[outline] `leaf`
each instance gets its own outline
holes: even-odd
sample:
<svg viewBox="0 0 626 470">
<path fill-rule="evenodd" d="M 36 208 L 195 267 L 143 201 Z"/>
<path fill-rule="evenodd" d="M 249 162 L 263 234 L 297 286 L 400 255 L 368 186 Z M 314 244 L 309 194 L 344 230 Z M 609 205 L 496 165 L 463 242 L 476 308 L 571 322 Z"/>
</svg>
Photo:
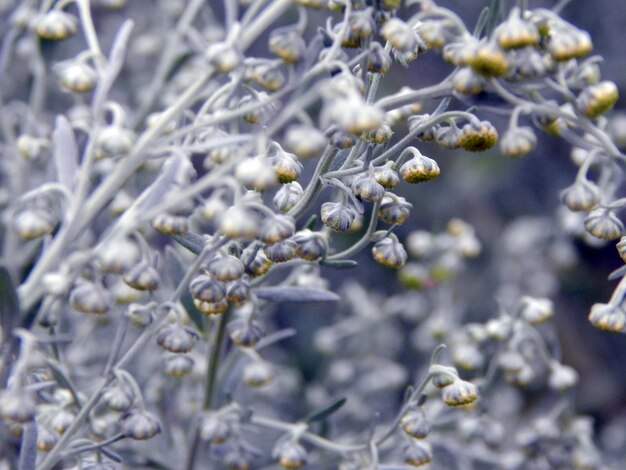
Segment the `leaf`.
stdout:
<svg viewBox="0 0 626 470">
<path fill-rule="evenodd" d="M 19 315 L 19 301 L 11 278 L 8 272 L 4 267 L 0 266 L 0 328 L 7 334 L 13 330 Z"/>
<path fill-rule="evenodd" d="M 333 292 L 321 289 L 303 287 L 283 286 L 275 286 L 271 287 L 259 287 L 254 289 L 254 293 L 261 299 L 276 302 L 321 302 L 336 301 L 341 300 L 339 296 Z"/>
<path fill-rule="evenodd" d="M 358 266 L 358 262 L 351 260 L 335 260 L 325 259 L 320 262 L 321 265 L 327 266 L 331 268 L 338 269 L 350 269 L 354 268 Z"/>
<path fill-rule="evenodd" d="M 22 441 L 18 466 L 18 470 L 35 470 L 36 466 L 37 452 L 36 443 L 37 445 L 37 426 L 35 422 L 32 422 L 24 424 L 23 429 Z"/>
<path fill-rule="evenodd" d="M 612 281 L 618 279 L 626 275 L 626 264 L 610 273 L 607 280 Z"/>
<path fill-rule="evenodd" d="M 172 235 L 173 238 L 182 246 L 195 254 L 200 254 L 205 246 L 205 238 L 201 235 L 191 232 L 187 232 L 180 235 Z"/>
<path fill-rule="evenodd" d="M 95 110 L 99 110 L 106 99 L 109 92 L 123 65 L 130 36 L 135 23 L 129 19 L 123 23 L 114 39 L 109 56 L 108 64 L 98 85 L 94 93 L 92 108 Z"/>
<path fill-rule="evenodd" d="M 329 405 L 322 409 L 314 412 L 303 420 L 310 423 L 317 421 L 321 421 L 325 419 L 340 409 L 347 402 L 347 398 L 343 397 L 336 400 Z"/>
<path fill-rule="evenodd" d="M 53 157 L 57 174 L 57 181 L 67 188 L 71 192 L 76 174 L 78 170 L 78 148 L 76 142 L 74 133 L 70 123 L 65 116 L 61 115 L 56 117 L 56 126 L 53 135 L 54 150 Z"/>
<path fill-rule="evenodd" d="M 183 264 L 180 260 L 178 255 L 172 247 L 166 245 L 165 252 L 165 266 L 171 281 L 174 288 L 181 282 L 185 274 Z M 186 290 L 181 296 L 180 301 L 190 318 L 197 327 L 200 332 L 204 331 L 203 320 L 203 314 L 195 306 L 188 290 Z"/>
</svg>

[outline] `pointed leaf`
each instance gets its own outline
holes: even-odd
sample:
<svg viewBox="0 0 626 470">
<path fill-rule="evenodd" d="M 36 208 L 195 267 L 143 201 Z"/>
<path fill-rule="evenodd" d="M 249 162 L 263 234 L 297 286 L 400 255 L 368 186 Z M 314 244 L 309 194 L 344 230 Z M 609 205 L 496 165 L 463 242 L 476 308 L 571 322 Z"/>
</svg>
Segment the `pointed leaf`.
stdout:
<svg viewBox="0 0 626 470">
<path fill-rule="evenodd" d="M 351 260 L 343 260 L 339 259 L 337 260 L 325 259 L 320 262 L 321 265 L 327 266 L 336 269 L 350 269 L 354 268 L 358 266 L 358 262 Z"/>
<path fill-rule="evenodd" d="M 305 418 L 305 421 L 311 423 L 309 422 L 321 421 L 325 419 L 340 409 L 347 402 L 347 398 L 343 397 L 334 401 L 334 402 L 322 409 L 314 412 L 312 414 Z"/>
<path fill-rule="evenodd" d="M 76 142 L 74 133 L 70 123 L 62 114 L 56 118 L 56 126 L 53 135 L 54 150 L 53 156 L 57 174 L 57 181 L 71 191 L 73 186 L 74 180 L 78 170 L 78 148 Z"/>
<path fill-rule="evenodd" d="M 260 299 L 276 302 L 321 302 L 336 301 L 341 300 L 339 296 L 333 292 L 321 289 L 303 287 L 283 286 L 276 286 L 272 287 L 258 287 L 253 291 Z"/>
<path fill-rule="evenodd" d="M 201 235 L 192 232 L 188 232 L 180 235 L 173 235 L 172 237 L 182 246 L 190 251 L 195 254 L 200 254 L 205 246 L 205 238 Z"/>
<path fill-rule="evenodd" d="M 620 278 L 626 275 L 626 264 L 610 273 L 609 277 L 608 275 L 608 280 L 612 281 Z"/>
<path fill-rule="evenodd" d="M 11 332 L 16 324 L 19 314 L 19 304 L 17 295 L 11 278 L 8 272 L 4 267 L 0 267 L 0 326 L 2 330 L 8 334 Z"/>
</svg>

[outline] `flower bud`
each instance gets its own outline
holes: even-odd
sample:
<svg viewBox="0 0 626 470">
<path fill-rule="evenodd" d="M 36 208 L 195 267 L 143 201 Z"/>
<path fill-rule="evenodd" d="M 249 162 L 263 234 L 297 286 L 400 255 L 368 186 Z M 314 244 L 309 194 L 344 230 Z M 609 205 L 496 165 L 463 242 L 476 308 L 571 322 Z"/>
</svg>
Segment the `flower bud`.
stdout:
<svg viewBox="0 0 626 470">
<path fill-rule="evenodd" d="M 96 71 L 89 65 L 83 62 L 74 62 L 74 63 L 63 65 L 59 70 L 59 82 L 62 87 L 69 91 L 79 93 L 85 93 L 90 91 L 96 86 L 98 78 Z"/>
<path fill-rule="evenodd" d="M 48 452 L 55 446 L 59 439 L 58 435 L 51 429 L 47 426 L 43 425 L 37 425 L 37 434 L 36 447 L 38 451 L 43 452 Z"/>
<path fill-rule="evenodd" d="M 194 362 L 192 358 L 186 355 L 182 354 L 168 355 L 164 360 L 164 370 L 165 374 L 172 377 L 181 378 L 187 376 L 191 372 L 193 368 Z"/>
<path fill-rule="evenodd" d="M 273 451 L 273 455 L 277 460 L 279 465 L 288 469 L 296 469 L 304 466 L 307 461 L 307 453 L 304 447 L 296 441 L 292 440 L 287 440 L 278 445 Z"/>
<path fill-rule="evenodd" d="M 208 302 L 197 299 L 194 299 L 194 304 L 197 309 L 207 315 L 217 315 L 225 312 L 228 307 L 228 303 L 226 299 L 216 302 Z"/>
<path fill-rule="evenodd" d="M 308 229 L 300 230 L 291 238 L 296 244 L 296 254 L 301 258 L 310 261 L 314 261 L 323 258 L 327 255 L 329 248 L 327 238 L 320 232 L 314 232 Z"/>
<path fill-rule="evenodd" d="M 381 167 L 376 167 L 374 170 L 374 177 L 377 182 L 386 189 L 393 189 L 399 183 L 400 179 L 398 174 L 392 167 L 393 164 L 387 164 Z"/>
<path fill-rule="evenodd" d="M 462 380 L 457 378 L 448 386 L 443 389 L 442 394 L 443 401 L 449 406 L 463 406 L 474 402 L 478 397 L 478 388 L 470 382 Z"/>
<path fill-rule="evenodd" d="M 97 253 L 97 257 L 100 269 L 104 272 L 120 274 L 131 269 L 132 266 L 136 264 L 140 254 L 136 244 L 126 238 L 116 238 L 102 247 Z"/>
<path fill-rule="evenodd" d="M 446 127 L 441 127 L 436 131 L 435 136 L 435 141 L 441 146 L 448 149 L 456 149 L 460 147 L 460 130 L 456 126 L 451 125 Z"/>
<path fill-rule="evenodd" d="M 25 240 L 33 240 L 44 236 L 53 232 L 56 224 L 50 214 L 41 209 L 34 208 L 22 210 L 16 214 L 12 222 L 13 228 L 20 237 Z"/>
<path fill-rule="evenodd" d="M 282 71 L 271 61 L 259 61 L 249 66 L 246 70 L 246 78 L 251 81 L 259 85 L 269 91 L 277 91 L 282 88 L 286 82 L 286 78 Z"/>
<path fill-rule="evenodd" d="M 231 339 L 234 344 L 241 347 L 245 347 L 249 348 L 255 346 L 265 335 L 265 330 L 262 324 L 258 320 L 241 318 L 231 321 L 228 325 L 228 332 Z"/>
<path fill-rule="evenodd" d="M 336 231 L 343 232 L 349 230 L 356 218 L 357 214 L 355 210 L 347 204 L 338 202 L 325 202 L 321 207 L 321 211 L 320 211 L 322 222 L 327 226 Z"/>
<path fill-rule="evenodd" d="M 80 281 L 72 290 L 69 298 L 71 306 L 76 310 L 83 313 L 104 314 L 110 310 L 112 303 L 112 298 L 108 291 L 101 287 L 87 281 Z"/>
<path fill-rule="evenodd" d="M 372 249 L 372 254 L 375 260 L 384 266 L 397 269 L 405 265 L 407 258 L 407 254 L 401 243 L 394 237 L 389 236 L 375 243 Z"/>
<path fill-rule="evenodd" d="M 626 315 L 622 309 L 618 306 L 607 304 L 596 303 L 592 307 L 588 319 L 593 326 L 601 330 L 617 333 L 622 333 L 626 332 Z"/>
<path fill-rule="evenodd" d="M 113 411 L 120 412 L 126 411 L 133 404 L 134 398 L 128 390 L 118 382 L 116 384 L 109 387 L 104 391 L 102 399 L 109 409 Z"/>
<path fill-rule="evenodd" d="M 275 215 L 277 216 L 267 217 L 262 223 L 259 232 L 259 239 L 266 243 L 270 244 L 278 242 L 291 237 L 295 231 L 295 222 L 292 217 L 285 215 Z"/>
<path fill-rule="evenodd" d="M 57 9 L 52 9 L 35 21 L 35 30 L 38 36 L 43 39 L 52 40 L 62 40 L 76 33 L 77 29 L 77 20 L 73 15 Z"/>
<path fill-rule="evenodd" d="M 547 50 L 555 61 L 565 61 L 573 58 L 582 57 L 588 54 L 593 48 L 590 36 L 584 31 L 575 28 L 568 25 L 568 27 L 559 28 L 555 28 L 551 31 L 550 38 L 547 44 Z"/>
<path fill-rule="evenodd" d="M 275 243 L 264 248 L 264 252 L 267 257 L 271 262 L 276 263 L 282 263 L 288 261 L 292 259 L 296 256 L 297 244 L 292 240 L 287 239 Z"/>
<path fill-rule="evenodd" d="M 532 324 L 536 324 L 544 322 L 552 317 L 554 313 L 553 303 L 551 300 L 543 298 L 534 298 L 529 296 L 525 296 L 520 299 L 518 306 L 518 315 L 527 322 Z"/>
<path fill-rule="evenodd" d="M 219 73 L 228 73 L 238 66 L 242 60 L 242 55 L 235 45 L 223 42 L 217 43 L 210 46 L 206 53 L 206 57 L 210 64 L 214 66 Z"/>
<path fill-rule="evenodd" d="M 410 53 L 420 48 L 423 50 L 427 47 L 411 26 L 398 18 L 394 17 L 385 22 L 380 30 L 380 34 L 397 50 L 404 53 Z"/>
<path fill-rule="evenodd" d="M 245 270 L 244 266 L 240 259 L 232 255 L 223 254 L 218 256 L 209 262 L 208 266 L 208 270 L 216 280 L 224 282 L 233 281 L 239 279 L 244 274 Z"/>
<path fill-rule="evenodd" d="M 550 365 L 550 370 L 548 378 L 548 384 L 553 390 L 564 391 L 576 385 L 579 379 L 578 374 L 573 368 L 566 365 L 561 364 L 557 361 L 552 361 Z"/>
<path fill-rule="evenodd" d="M 262 157 L 255 157 L 251 158 L 247 158 L 237 165 L 235 172 L 235 176 L 239 182 L 249 189 L 253 189 L 257 191 L 263 191 L 276 185 L 279 178 L 269 161 Z"/>
<path fill-rule="evenodd" d="M 285 147 L 296 155 L 301 158 L 308 158 L 316 156 L 320 154 L 328 143 L 328 140 L 320 130 L 312 126 L 298 124 L 289 126 L 285 133 Z"/>
<path fill-rule="evenodd" d="M 302 186 L 296 181 L 284 185 L 279 189 L 273 199 L 273 203 L 276 208 L 282 212 L 287 212 L 292 209 L 302 196 L 303 192 Z"/>
<path fill-rule="evenodd" d="M 199 338 L 198 334 L 189 328 L 183 326 L 178 323 L 168 324 L 161 327 L 156 337 L 157 344 L 167 351 L 174 353 L 186 353 L 192 350 L 196 342 Z"/>
<path fill-rule="evenodd" d="M 400 169 L 400 174 L 405 181 L 412 184 L 428 181 L 437 177 L 440 173 L 439 167 L 435 160 L 429 158 L 424 156 L 418 151 L 416 149 L 415 155 L 412 159 L 404 163 Z"/>
<path fill-rule="evenodd" d="M 394 196 L 385 196 L 382 200 L 378 213 L 379 218 L 384 222 L 394 225 L 404 223 L 408 218 L 412 204 L 408 203 L 405 198 Z"/>
<path fill-rule="evenodd" d="M 130 130 L 117 125 L 110 125 L 103 128 L 97 135 L 97 140 L 98 150 L 102 152 L 105 156 L 112 156 L 127 155 L 131 150 L 135 141 L 135 134 Z"/>
<path fill-rule="evenodd" d="M 228 283 L 226 290 L 226 298 L 229 304 L 237 305 L 245 301 L 249 298 L 250 292 L 250 285 L 247 279 L 241 278 Z"/>
<path fill-rule="evenodd" d="M 504 75 L 510 66 L 504 54 L 498 47 L 490 43 L 486 44 L 482 44 L 475 48 L 468 58 L 468 65 L 476 72 L 486 77 L 498 77 Z"/>
<path fill-rule="evenodd" d="M 427 419 L 423 410 L 421 407 L 416 407 L 408 410 L 401 418 L 400 425 L 406 434 L 416 439 L 425 439 L 432 430 L 432 425 Z"/>
<path fill-rule="evenodd" d="M 189 287 L 190 292 L 193 298 L 205 302 L 219 302 L 223 300 L 226 294 L 225 287 L 223 284 L 210 276 L 205 274 L 199 274 L 190 282 Z"/>
<path fill-rule="evenodd" d="M 428 125 L 422 129 L 424 125 L 432 117 L 428 114 L 423 114 L 419 115 L 410 116 L 407 121 L 409 131 L 412 135 L 419 127 L 421 130 L 415 135 L 418 140 L 425 142 L 432 141 L 435 137 L 436 132 L 438 128 L 438 125 Z"/>
<path fill-rule="evenodd" d="M 161 280 L 160 275 L 156 268 L 146 261 L 143 261 L 138 264 L 123 276 L 123 281 L 131 287 L 138 290 L 145 291 L 153 291 L 159 288 Z"/>
<path fill-rule="evenodd" d="M 344 131 L 339 130 L 332 133 L 330 137 L 330 144 L 338 149 L 348 149 L 352 147 L 356 144 L 356 138 L 352 135 Z"/>
<path fill-rule="evenodd" d="M 128 437 L 135 440 L 146 440 L 151 438 L 161 432 L 161 426 L 157 417 L 151 413 L 140 409 L 135 409 L 124 413 L 120 420 L 123 432 Z"/>
<path fill-rule="evenodd" d="M 387 73 L 391 66 L 392 62 L 391 56 L 389 54 L 383 47 L 380 43 L 374 42 L 370 47 L 370 51 L 367 57 L 367 70 L 372 73 L 376 73 L 383 74 Z"/>
<path fill-rule="evenodd" d="M 365 201 L 372 202 L 381 201 L 385 193 L 385 188 L 376 181 L 375 177 L 367 173 L 357 176 L 352 183 L 352 190 L 355 195 Z"/>
<path fill-rule="evenodd" d="M 612 108 L 618 99 L 618 89 L 614 82 L 610 81 L 603 81 L 586 88 L 581 92 L 576 100 L 576 106 L 584 115 L 590 118 L 595 118 Z"/>
<path fill-rule="evenodd" d="M 268 42 L 270 51 L 288 64 L 293 64 L 301 61 L 303 58 L 306 51 L 306 45 L 303 38 L 297 31 L 293 29 L 289 30 L 282 29 L 271 31 Z"/>
<path fill-rule="evenodd" d="M 584 225 L 587 232 L 597 238 L 605 240 L 612 240 L 621 237 L 624 232 L 624 225 L 616 216 L 612 211 L 602 208 L 592 210 L 584 221 Z"/>
<path fill-rule="evenodd" d="M 256 215 L 246 208 L 239 206 L 231 206 L 220 219 L 219 226 L 219 231 L 228 238 L 233 238 L 251 239 L 255 238 L 258 232 L 258 224 Z"/>
<path fill-rule="evenodd" d="M 520 17 L 520 10 L 517 8 L 513 8 L 510 13 L 508 19 L 498 27 L 494 33 L 499 46 L 504 50 L 538 45 L 540 36 L 536 26 L 530 22 L 525 20 Z"/>
<path fill-rule="evenodd" d="M 269 158 L 274 172 L 280 183 L 288 183 L 296 180 L 300 176 L 302 169 L 302 165 L 294 155 L 283 151 L 279 151 L 273 156 Z"/>
<path fill-rule="evenodd" d="M 243 382 L 252 387 L 260 387 L 267 384 L 272 381 L 274 373 L 270 364 L 265 361 L 253 361 L 246 365 L 243 371 L 242 378 Z"/>
<path fill-rule="evenodd" d="M 379 127 L 370 130 L 361 134 L 360 137 L 363 141 L 376 144 L 381 144 L 386 142 L 393 136 L 393 132 L 388 124 L 382 123 Z"/>
<path fill-rule="evenodd" d="M 561 197 L 564 204 L 572 211 L 589 211 L 596 207 L 600 200 L 600 190 L 596 184 L 586 179 L 577 179 L 574 183 L 562 192 Z"/>
<path fill-rule="evenodd" d="M 34 419 L 36 412 L 36 403 L 33 395 L 18 387 L 10 387 L 0 392 L 0 417 L 10 422 L 17 423 L 27 423 Z"/>
<path fill-rule="evenodd" d="M 500 149 L 503 155 L 509 157 L 518 157 L 527 154 L 535 148 L 537 140 L 535 135 L 530 127 L 514 127 L 508 129 L 504 134 L 500 142 Z"/>
<path fill-rule="evenodd" d="M 431 462 L 433 456 L 430 444 L 424 441 L 411 441 L 411 443 L 405 447 L 403 452 L 404 456 L 404 462 L 409 465 L 417 467 L 425 465 Z"/>
<path fill-rule="evenodd" d="M 498 139 L 498 134 L 495 128 L 487 121 L 481 121 L 479 122 L 471 122 L 465 125 L 462 129 L 460 139 L 460 143 L 461 147 L 468 151 L 477 152 L 485 151 L 495 145 Z"/>
<path fill-rule="evenodd" d="M 252 245 L 242 252 L 242 258 L 247 274 L 253 278 L 267 273 L 273 264 L 267 257 L 261 249 L 252 251 Z"/>
</svg>

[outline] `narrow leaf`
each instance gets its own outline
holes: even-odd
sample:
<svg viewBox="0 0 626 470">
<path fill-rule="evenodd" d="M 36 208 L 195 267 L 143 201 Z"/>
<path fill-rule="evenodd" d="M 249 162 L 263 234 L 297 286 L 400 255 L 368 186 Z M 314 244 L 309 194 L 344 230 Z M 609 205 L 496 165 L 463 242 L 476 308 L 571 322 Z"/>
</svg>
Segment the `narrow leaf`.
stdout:
<svg viewBox="0 0 626 470">
<path fill-rule="evenodd" d="M 326 266 L 336 269 L 350 269 L 354 268 L 358 266 L 358 262 L 351 260 L 331 260 L 327 259 L 321 261 L 320 264 Z"/>
<path fill-rule="evenodd" d="M 260 299 L 276 302 L 320 302 L 337 301 L 341 298 L 336 294 L 330 291 L 319 289 L 303 287 L 281 286 L 273 287 L 260 287 L 255 289 L 254 292 Z"/>
<path fill-rule="evenodd" d="M 0 328 L 7 334 L 13 330 L 19 315 L 19 307 L 18 298 L 11 278 L 8 272 L 4 267 L 0 266 Z"/>
<path fill-rule="evenodd" d="M 191 232 L 187 232 L 180 235 L 173 235 L 172 237 L 182 246 L 195 254 L 200 254 L 204 248 L 205 242 L 204 237 L 198 234 Z"/>
<path fill-rule="evenodd" d="M 74 183 L 75 176 L 78 170 L 78 149 L 72 127 L 66 117 L 59 115 L 56 119 L 56 126 L 53 135 L 53 140 L 54 148 L 53 157 L 57 174 L 57 181 L 71 191 Z"/>
<path fill-rule="evenodd" d="M 35 470 L 36 466 L 37 450 L 36 446 L 37 442 L 37 426 L 35 422 L 32 422 L 24 424 L 23 429 L 22 441 L 18 466 L 18 470 Z"/>
<path fill-rule="evenodd" d="M 626 264 L 610 273 L 609 277 L 608 275 L 608 280 L 612 281 L 620 278 L 626 275 Z"/>
<path fill-rule="evenodd" d="M 320 410 L 313 412 L 312 414 L 305 418 L 305 421 L 310 423 L 317 421 L 321 421 L 325 419 L 340 409 L 347 402 L 347 398 L 343 397 L 336 400 L 332 403 L 326 407 Z"/>
</svg>

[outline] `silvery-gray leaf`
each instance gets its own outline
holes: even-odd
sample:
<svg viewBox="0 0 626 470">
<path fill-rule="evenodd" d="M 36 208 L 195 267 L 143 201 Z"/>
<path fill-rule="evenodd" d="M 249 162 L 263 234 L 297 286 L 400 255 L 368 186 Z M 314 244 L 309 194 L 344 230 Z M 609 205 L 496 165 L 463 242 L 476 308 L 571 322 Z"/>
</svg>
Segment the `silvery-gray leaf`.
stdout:
<svg viewBox="0 0 626 470">
<path fill-rule="evenodd" d="M 114 82 L 122 68 L 125 58 L 129 39 L 134 25 L 134 21 L 128 19 L 121 26 L 114 40 L 110 51 L 108 63 L 102 77 L 101 77 L 94 93 L 93 104 L 93 109 L 96 114 L 100 110 Z"/>
<path fill-rule="evenodd" d="M 328 417 L 340 409 L 346 402 L 347 398 L 343 397 L 336 400 L 329 405 L 320 410 L 314 412 L 304 419 L 305 422 L 309 422 L 321 421 Z"/>
<path fill-rule="evenodd" d="M 350 269 L 354 268 L 358 266 L 358 262 L 353 260 L 331 260 L 327 259 L 321 261 L 320 264 L 326 266 L 337 269 Z"/>
<path fill-rule="evenodd" d="M 610 281 L 618 279 L 626 275 L 626 265 L 623 266 L 615 270 L 609 274 L 608 279 Z"/>
<path fill-rule="evenodd" d="M 205 239 L 201 235 L 191 232 L 186 232 L 186 233 L 172 236 L 178 243 L 193 253 L 198 254 L 202 251 L 205 245 Z"/>
<path fill-rule="evenodd" d="M 330 291 L 319 289 L 303 287 L 281 286 L 275 286 L 271 287 L 259 287 L 254 290 L 255 295 L 264 300 L 276 302 L 320 302 L 337 301 L 341 298 L 336 294 Z"/>
<path fill-rule="evenodd" d="M 54 147 L 53 156 L 57 174 L 57 181 L 71 192 L 73 185 L 78 166 L 78 148 L 75 140 L 75 136 L 71 125 L 65 116 L 59 115 L 56 119 L 56 126 L 53 135 L 53 139 Z"/>
</svg>

